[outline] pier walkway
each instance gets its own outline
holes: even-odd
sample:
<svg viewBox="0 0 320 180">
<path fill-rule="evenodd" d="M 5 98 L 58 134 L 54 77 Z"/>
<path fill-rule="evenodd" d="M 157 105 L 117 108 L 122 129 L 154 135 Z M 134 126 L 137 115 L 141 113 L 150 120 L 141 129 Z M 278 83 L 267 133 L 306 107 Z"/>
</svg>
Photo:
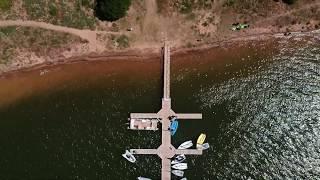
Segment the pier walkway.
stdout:
<svg viewBox="0 0 320 180">
<path fill-rule="evenodd" d="M 131 113 L 130 116 L 131 119 L 159 119 L 162 125 L 161 129 L 162 137 L 162 144 L 156 149 L 129 149 L 134 154 L 153 155 L 157 155 L 161 158 L 162 162 L 161 179 L 164 180 L 171 180 L 171 159 L 176 155 L 182 154 L 189 155 L 202 155 L 202 150 L 194 149 L 188 149 L 182 150 L 176 149 L 171 143 L 171 133 L 169 129 L 171 124 L 169 117 L 176 116 L 178 120 L 188 119 L 190 120 L 192 119 L 197 120 L 202 119 L 202 114 L 198 113 L 176 113 L 171 109 L 170 86 L 170 47 L 166 41 L 163 50 L 163 73 L 164 71 L 163 77 L 164 81 L 163 90 L 162 106 L 161 110 L 157 113 Z"/>
</svg>

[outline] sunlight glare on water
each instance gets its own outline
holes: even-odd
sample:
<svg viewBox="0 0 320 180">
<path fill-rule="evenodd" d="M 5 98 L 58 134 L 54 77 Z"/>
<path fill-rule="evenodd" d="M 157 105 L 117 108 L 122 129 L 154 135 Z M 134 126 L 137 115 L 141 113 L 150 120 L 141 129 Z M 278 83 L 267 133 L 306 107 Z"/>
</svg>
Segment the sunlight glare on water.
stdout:
<svg viewBox="0 0 320 180">
<path fill-rule="evenodd" d="M 213 166 L 207 169 L 207 174 L 220 179 L 316 179 L 320 179 L 320 58 L 320 46 L 312 41 L 298 42 L 304 45 L 297 48 L 288 46 L 288 41 L 284 40 L 282 46 L 280 44 L 281 52 L 272 58 L 272 63 L 268 65 L 265 69 L 258 73 L 247 77 L 236 79 L 231 79 L 220 84 L 213 85 L 202 94 L 199 94 L 204 110 L 218 104 L 227 104 L 227 108 L 230 114 L 237 114 L 235 118 L 229 124 L 220 127 L 223 128 L 221 136 L 232 144 L 225 144 L 222 149 L 231 151 L 217 153 L 229 153 L 223 163 L 219 163 L 222 168 L 217 169 Z M 216 159 L 208 160 L 216 162 L 211 164 L 218 164 L 219 156 L 211 156 Z"/>
</svg>

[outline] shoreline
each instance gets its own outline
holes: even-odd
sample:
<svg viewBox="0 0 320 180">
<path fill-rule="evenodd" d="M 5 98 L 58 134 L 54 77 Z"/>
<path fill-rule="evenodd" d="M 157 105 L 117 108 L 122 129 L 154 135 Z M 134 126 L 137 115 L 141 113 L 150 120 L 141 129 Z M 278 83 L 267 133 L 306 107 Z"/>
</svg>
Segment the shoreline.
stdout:
<svg viewBox="0 0 320 180">
<path fill-rule="evenodd" d="M 71 64 L 83 62 L 109 61 L 117 60 L 128 61 L 136 61 L 143 62 L 159 59 L 161 55 L 161 48 L 148 48 L 144 49 L 130 48 L 126 50 L 111 51 L 100 53 L 92 52 L 86 55 L 78 56 L 74 56 L 69 58 L 61 59 L 57 59 L 50 62 L 46 62 L 39 64 L 31 64 L 28 66 L 16 68 L 14 67 L 8 69 L 8 71 L 0 72 L 0 78 L 5 78 L 20 72 L 26 72 L 48 68 L 55 66 L 67 64 Z M 175 56 L 183 54 L 193 53 L 199 51 L 204 51 L 215 48 L 235 45 L 241 41 L 243 42 L 254 41 L 263 41 L 280 38 L 289 38 L 301 36 L 315 35 L 319 35 L 320 40 L 320 29 L 316 30 L 305 32 L 291 32 L 290 35 L 286 36 L 282 32 L 274 33 L 269 33 L 251 34 L 243 36 L 237 37 L 233 37 L 225 39 L 204 44 L 200 44 L 194 47 L 189 47 L 191 48 L 181 46 L 179 47 L 172 47 L 172 55 Z"/>
</svg>

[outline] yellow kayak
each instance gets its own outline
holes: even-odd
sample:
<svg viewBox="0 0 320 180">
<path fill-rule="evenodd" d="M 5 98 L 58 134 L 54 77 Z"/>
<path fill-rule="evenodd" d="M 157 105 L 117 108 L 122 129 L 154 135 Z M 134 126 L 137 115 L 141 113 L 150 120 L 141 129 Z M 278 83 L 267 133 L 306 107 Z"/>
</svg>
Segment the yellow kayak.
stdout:
<svg viewBox="0 0 320 180">
<path fill-rule="evenodd" d="M 206 138 L 206 134 L 202 133 L 202 135 L 201 133 L 197 140 L 197 144 L 202 145 L 204 142 Z"/>
</svg>

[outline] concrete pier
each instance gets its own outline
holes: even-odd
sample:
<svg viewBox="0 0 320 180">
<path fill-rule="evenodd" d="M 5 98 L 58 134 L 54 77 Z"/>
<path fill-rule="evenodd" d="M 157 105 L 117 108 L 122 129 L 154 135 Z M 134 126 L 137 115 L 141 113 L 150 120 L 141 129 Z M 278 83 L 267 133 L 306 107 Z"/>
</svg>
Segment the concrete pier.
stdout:
<svg viewBox="0 0 320 180">
<path fill-rule="evenodd" d="M 151 155 L 157 155 L 161 158 L 162 162 L 161 179 L 164 180 L 171 180 L 171 160 L 174 156 L 179 154 L 192 155 L 202 155 L 202 150 L 192 149 L 180 150 L 176 149 L 171 143 L 171 132 L 167 129 L 169 129 L 171 123 L 169 117 L 173 116 L 177 116 L 177 120 L 182 120 L 187 119 L 191 120 L 198 119 L 202 119 L 202 114 L 198 113 L 176 113 L 171 109 L 170 86 L 170 49 L 169 45 L 166 41 L 163 50 L 163 75 L 164 83 L 163 90 L 162 107 L 158 113 L 131 113 L 129 118 L 137 119 L 141 118 L 146 119 L 159 119 L 162 125 L 161 129 L 162 137 L 162 144 L 156 149 L 133 149 L 129 150 L 134 154 Z"/>
</svg>

